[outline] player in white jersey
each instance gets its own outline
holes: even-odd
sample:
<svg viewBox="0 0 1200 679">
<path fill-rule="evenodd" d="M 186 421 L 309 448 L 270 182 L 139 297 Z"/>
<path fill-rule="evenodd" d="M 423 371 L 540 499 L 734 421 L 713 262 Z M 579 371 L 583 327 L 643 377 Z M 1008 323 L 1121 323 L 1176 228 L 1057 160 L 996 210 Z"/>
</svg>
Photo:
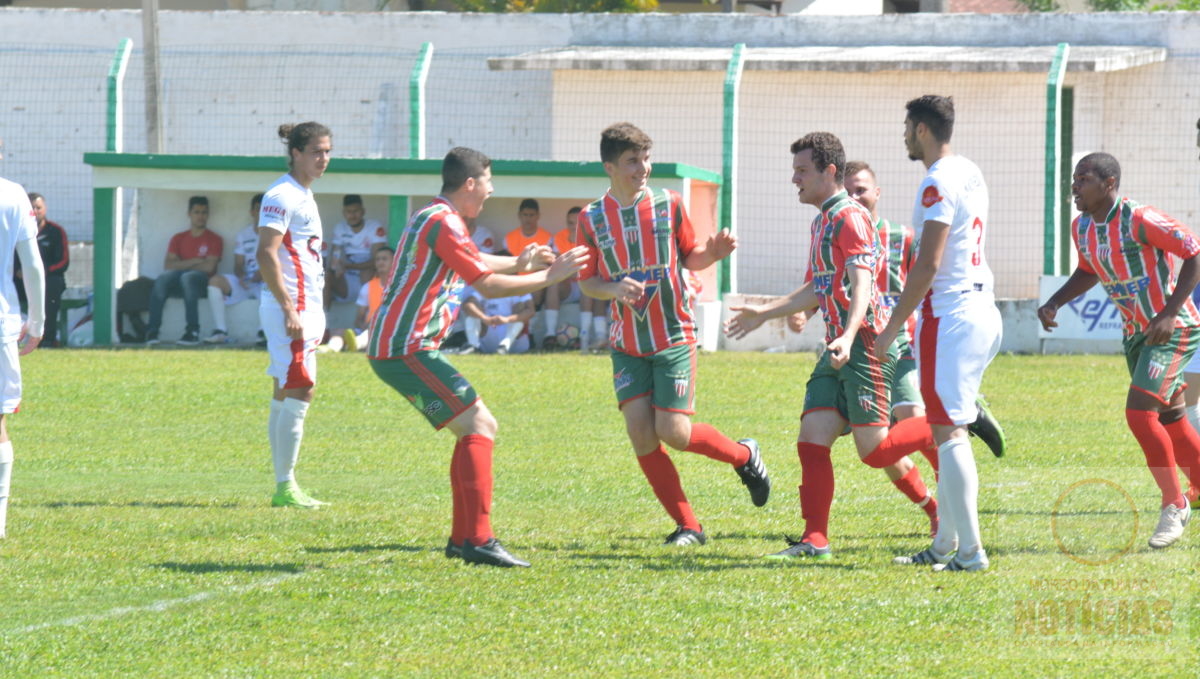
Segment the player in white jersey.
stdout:
<svg viewBox="0 0 1200 679">
<path fill-rule="evenodd" d="M 278 133 L 288 147 L 290 171 L 274 182 L 264 196 L 259 218 L 257 259 L 268 294 L 261 295 L 260 318 L 267 341 L 270 362 L 267 372 L 274 380 L 274 393 L 269 417 L 268 432 L 277 484 L 272 506 L 315 508 L 325 504 L 308 496 L 296 483 L 294 473 L 303 434 L 304 419 L 313 395 L 316 379 L 316 349 L 326 329 L 323 302 L 324 272 L 321 256 L 322 230 L 320 216 L 310 186 L 327 169 L 332 149 L 330 129 L 316 122 L 280 125 Z"/>
<path fill-rule="evenodd" d="M 257 260 L 258 235 L 257 224 L 264 194 L 260 193 L 252 197 L 250 211 L 253 222 L 238 233 L 235 238 L 234 251 L 234 273 L 215 273 L 209 280 L 207 296 L 213 318 L 214 332 L 204 341 L 214 344 L 225 343 L 228 339 L 228 328 L 225 311 L 225 307 L 249 299 L 259 299 L 262 286 L 262 279 Z"/>
<path fill-rule="evenodd" d="M 37 243 L 37 222 L 26 191 L 16 183 L 0 178 L 0 339 L 4 343 L 0 353 L 0 538 L 5 537 L 7 509 L 13 461 L 13 447 L 7 432 L 6 415 L 16 412 L 21 399 L 22 385 L 18 355 L 24 355 L 36 349 L 43 333 L 44 319 L 45 274 Z M 29 316 L 27 323 L 22 324 L 17 293 L 13 279 L 14 250 L 25 265 L 23 279 L 28 302 Z"/>
<path fill-rule="evenodd" d="M 876 340 L 876 353 L 882 357 L 903 328 L 907 318 L 921 306 L 915 347 L 922 394 L 929 423 L 938 446 L 940 476 L 938 485 L 939 529 L 931 547 L 911 557 L 897 557 L 897 563 L 933 565 L 937 570 L 972 571 L 987 569 L 988 560 L 980 538 L 977 507 L 978 478 L 966 427 L 979 415 L 976 404 L 984 370 L 1000 348 L 1002 321 L 993 296 L 993 277 L 984 257 L 984 241 L 988 217 L 988 190 L 980 172 L 972 162 L 950 151 L 954 120 L 953 100 L 948 97 L 926 95 L 906 103 L 905 140 L 910 159 L 923 162 L 929 171 L 918 192 L 913 221 L 919 252 L 888 324 Z"/>
<path fill-rule="evenodd" d="M 374 247 L 387 242 L 387 231 L 378 220 L 365 218 L 365 211 L 362 196 L 355 194 L 348 194 L 343 197 L 343 221 L 338 223 L 334 228 L 331 240 L 330 266 L 334 276 L 341 279 L 335 286 L 334 301 L 344 301 L 355 300 L 364 281 L 363 274 L 370 274 L 373 269 L 372 256 Z"/>
</svg>

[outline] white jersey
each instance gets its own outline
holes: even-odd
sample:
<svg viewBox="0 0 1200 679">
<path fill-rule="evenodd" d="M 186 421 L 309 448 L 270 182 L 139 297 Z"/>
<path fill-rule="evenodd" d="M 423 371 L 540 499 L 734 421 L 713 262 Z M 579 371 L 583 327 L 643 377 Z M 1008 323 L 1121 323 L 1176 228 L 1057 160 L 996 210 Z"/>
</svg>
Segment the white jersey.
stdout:
<svg viewBox="0 0 1200 679">
<path fill-rule="evenodd" d="M 495 253 L 497 242 L 498 242 L 493 233 L 486 227 L 477 225 L 472 235 L 472 239 L 480 252 L 491 254 Z"/>
<path fill-rule="evenodd" d="M 497 298 L 486 298 L 473 288 L 468 287 L 464 290 L 463 299 L 475 299 L 479 304 L 485 314 L 491 316 L 508 316 L 514 314 L 514 309 L 519 303 L 532 301 L 532 295 L 528 294 Z"/>
<path fill-rule="evenodd" d="M 259 270 L 257 259 L 258 236 L 256 227 L 252 224 L 239 231 L 235 238 L 234 256 L 243 256 L 244 262 L 244 276 L 246 280 L 252 279 Z"/>
<path fill-rule="evenodd" d="M 373 245 L 387 242 L 387 231 L 378 220 L 367 219 L 357 233 L 344 221 L 338 223 L 333 230 L 332 245 L 335 251 L 340 251 L 342 257 L 350 263 L 359 264 L 370 261 Z"/>
<path fill-rule="evenodd" d="M 970 302 L 978 301 L 977 296 L 967 293 L 983 293 L 990 299 L 993 293 L 993 275 L 983 255 L 989 204 L 988 191 L 980 170 L 973 162 L 961 156 L 952 155 L 940 159 L 931 166 L 918 192 L 914 208 L 913 226 L 919 244 L 925 222 L 935 221 L 950 225 L 945 248 L 927 302 L 932 305 L 932 315 L 939 317 Z"/>
<path fill-rule="evenodd" d="M 288 173 L 273 183 L 264 196 L 260 213 L 259 227 L 277 230 L 283 234 L 278 256 L 285 289 L 294 301 L 298 312 L 321 309 L 323 300 L 324 272 L 321 259 L 322 243 L 322 227 L 319 213 L 311 190 L 302 186 Z M 280 308 L 273 294 L 262 294 L 261 303 L 262 308 Z"/>
<path fill-rule="evenodd" d="M 0 178 L 0 340 L 6 343 L 15 341 L 19 338 L 23 324 L 13 274 L 16 243 L 37 237 L 37 225 L 27 193 L 22 187 L 14 182 Z"/>
</svg>

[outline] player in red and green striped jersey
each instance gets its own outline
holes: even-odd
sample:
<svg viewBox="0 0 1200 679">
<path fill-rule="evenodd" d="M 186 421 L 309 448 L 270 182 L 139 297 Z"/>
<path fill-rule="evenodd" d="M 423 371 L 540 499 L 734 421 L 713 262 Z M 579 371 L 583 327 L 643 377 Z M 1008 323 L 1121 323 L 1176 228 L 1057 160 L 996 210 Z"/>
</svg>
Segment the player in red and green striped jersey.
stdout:
<svg viewBox="0 0 1200 679">
<path fill-rule="evenodd" d="M 460 147 L 452 149 L 443 160 L 441 195 L 413 215 L 397 244 L 393 271 L 371 326 L 368 354 L 372 368 L 383 381 L 403 395 L 437 429 L 448 428 L 456 437 L 450 472 L 453 503 L 453 525 L 445 556 L 475 563 L 506 567 L 530 565 L 509 553 L 493 535 L 489 518 L 493 484 L 492 457 L 497 422 L 471 385 L 438 350 L 454 322 L 464 281 L 487 298 L 526 294 L 572 277 L 588 261 L 585 249 L 577 247 L 555 257 L 548 246 L 530 245 L 515 257 L 479 253 L 463 220 L 476 217 L 492 191 L 490 159 L 476 150 Z"/>
<path fill-rule="evenodd" d="M 1150 471 L 1161 491 L 1162 505 L 1159 522 L 1148 543 L 1154 548 L 1165 548 L 1179 539 L 1190 516 L 1190 504 L 1182 492 L 1175 465 L 1179 464 L 1193 485 L 1200 485 L 1200 437 L 1185 416 L 1183 370 L 1200 345 L 1200 312 L 1189 296 L 1200 281 L 1200 242 L 1184 225 L 1159 211 L 1119 196 L 1120 168 L 1117 159 L 1106 153 L 1091 153 L 1076 163 L 1071 190 L 1080 215 L 1073 221 L 1071 233 L 1079 255 L 1078 266 L 1069 279 L 1037 311 L 1044 329 L 1056 327 L 1056 311 L 1100 282 L 1123 317 L 1123 344 L 1132 380 L 1126 399 L 1126 421 L 1143 451 Z M 1176 277 L 1173 258 L 1183 260 Z"/>
<path fill-rule="evenodd" d="M 671 545 L 703 544 L 708 540 L 685 495 L 675 467 L 663 446 L 698 453 L 733 466 L 749 491 L 753 504 L 763 506 L 769 498 L 770 481 L 757 444 L 753 439 L 731 440 L 709 424 L 694 423 L 696 335 L 692 296 L 684 280 L 684 269 L 702 270 L 732 253 L 737 241 L 725 230 L 698 244 L 678 193 L 649 188 L 651 138 L 631 123 L 620 123 L 603 130 L 599 152 L 611 184 L 608 192 L 581 211 L 576 242 L 586 248 L 590 257 L 579 275 L 581 291 L 594 298 L 616 300 L 611 306 L 610 342 L 616 395 L 635 454 L 657 498 L 677 525 L 665 542 Z"/>
</svg>

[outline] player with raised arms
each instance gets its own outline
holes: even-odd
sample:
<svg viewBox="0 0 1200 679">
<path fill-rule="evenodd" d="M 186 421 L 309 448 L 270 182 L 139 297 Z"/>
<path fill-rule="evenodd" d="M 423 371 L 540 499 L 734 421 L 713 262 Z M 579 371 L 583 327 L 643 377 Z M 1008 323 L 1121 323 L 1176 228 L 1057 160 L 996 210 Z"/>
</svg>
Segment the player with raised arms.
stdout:
<svg viewBox="0 0 1200 679">
<path fill-rule="evenodd" d="M 1131 379 L 1125 406 L 1126 422 L 1145 455 L 1146 463 L 1161 493 L 1160 519 L 1148 543 L 1153 548 L 1164 548 L 1179 540 L 1190 517 L 1190 503 L 1181 491 L 1176 462 L 1195 486 L 1200 486 L 1200 438 L 1185 416 L 1183 372 L 1200 344 L 1200 314 L 1190 295 L 1200 281 L 1200 242 L 1184 225 L 1156 209 L 1119 196 L 1121 172 L 1118 160 L 1106 152 L 1085 155 L 1075 166 L 1072 185 L 1075 206 L 1082 212 L 1072 223 L 1071 234 L 1080 258 L 1076 269 L 1065 283 L 1037 311 L 1044 329 L 1056 327 L 1057 310 L 1100 282 L 1123 318 L 1123 343 Z M 1176 277 L 1173 259 L 1183 260 Z"/>
<path fill-rule="evenodd" d="M 980 415 L 977 401 L 984 371 L 1001 346 L 1002 323 L 993 294 L 993 276 L 984 255 L 989 203 L 987 186 L 977 165 L 952 151 L 950 144 L 955 118 L 953 102 L 949 97 L 926 95 L 906 102 L 905 143 L 910 159 L 924 164 L 928 170 L 916 197 L 912 224 L 918 236 L 918 252 L 891 318 L 877 340 L 874 353 L 882 358 L 890 345 L 903 330 L 909 316 L 921 307 L 916 334 L 916 357 L 927 422 L 937 443 L 940 474 L 938 483 L 939 529 L 931 547 L 912 556 L 897 557 L 896 563 L 934 566 L 935 570 L 982 571 L 990 565 L 980 537 L 977 506 L 978 475 L 966 428 Z M 884 453 L 867 463 L 880 466 L 891 462 Z M 897 424 L 896 431 L 923 418 L 912 418 Z"/>
<path fill-rule="evenodd" d="M 637 460 L 658 499 L 677 527 L 664 541 L 670 545 L 704 544 L 708 540 L 683 491 L 678 474 L 663 444 L 675 449 L 698 453 L 733 466 L 756 506 L 764 506 L 770 495 L 770 481 L 756 441 L 748 438 L 735 442 L 709 424 L 691 422 L 695 409 L 696 330 L 692 294 L 685 282 L 685 269 L 701 270 L 730 255 L 737 242 L 727 230 L 698 243 L 678 192 L 649 189 L 651 138 L 629 122 L 605 128 L 600 139 L 600 156 L 611 186 L 606 194 L 583 209 L 577 225 L 578 241 L 591 255 L 579 277 L 582 293 L 597 299 L 612 300 L 610 339 L 614 389 Z"/>
<path fill-rule="evenodd" d="M 38 226 L 32 205 L 25 190 L 14 182 L 0 177 L 0 338 L 4 342 L 0 352 L 0 539 L 6 536 L 7 512 L 13 462 L 13 446 L 7 431 L 7 416 L 17 411 L 22 395 L 22 384 L 19 357 L 36 349 L 43 335 L 44 325 L 45 273 L 37 242 Z M 13 276 L 14 252 L 19 255 L 23 263 L 23 282 L 28 302 L 28 319 L 23 325 Z"/>
<path fill-rule="evenodd" d="M 491 160 L 479 151 L 459 146 L 449 151 L 442 162 L 442 191 L 436 199 L 412 215 L 397 244 L 393 272 L 371 327 L 367 351 L 372 369 L 386 383 L 407 399 L 435 429 L 448 428 L 456 438 L 450 469 L 453 510 L 452 531 L 444 552 L 448 558 L 460 558 L 467 563 L 509 567 L 530 565 L 509 553 L 493 535 L 490 520 L 493 487 L 492 462 L 497 421 L 469 383 L 447 360 L 439 348 L 454 323 L 464 282 L 487 298 L 521 295 L 553 285 L 574 275 L 588 259 L 584 248 L 574 248 L 555 257 L 550 247 L 531 244 L 515 257 L 479 253 L 463 218 L 477 218 L 492 190 Z"/>
<path fill-rule="evenodd" d="M 271 502 L 273 506 L 315 509 L 325 504 L 307 495 L 296 482 L 294 473 L 303 437 L 305 415 L 312 400 L 316 381 L 316 349 L 326 329 L 323 305 L 324 271 L 321 258 L 322 223 L 310 185 L 326 172 L 332 152 L 331 130 L 316 122 L 280 125 L 277 133 L 287 147 L 289 171 L 270 185 L 263 198 L 259 216 L 257 258 L 263 282 L 270 294 L 260 296 L 260 319 L 267 342 L 269 361 L 267 372 L 275 381 L 268 423 L 268 434 L 277 486 Z"/>
</svg>

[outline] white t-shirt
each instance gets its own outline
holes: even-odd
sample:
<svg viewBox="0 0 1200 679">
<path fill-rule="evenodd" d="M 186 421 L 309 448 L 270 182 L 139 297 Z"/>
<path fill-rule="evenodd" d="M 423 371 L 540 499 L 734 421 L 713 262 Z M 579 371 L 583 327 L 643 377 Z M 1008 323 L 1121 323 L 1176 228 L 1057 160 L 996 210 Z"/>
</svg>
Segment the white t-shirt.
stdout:
<svg viewBox="0 0 1200 679">
<path fill-rule="evenodd" d="M 25 189 L 14 182 L 0 178 L 0 340 L 6 343 L 19 339 L 23 323 L 20 312 L 18 297 L 13 277 L 16 243 L 36 238 L 37 226 L 32 207 Z"/>
<path fill-rule="evenodd" d="M 493 233 L 486 227 L 478 225 L 472 235 L 472 239 L 480 252 L 491 254 L 495 253 L 497 242 L 498 242 Z"/>
<path fill-rule="evenodd" d="M 252 279 L 259 269 L 257 261 L 258 234 L 255 225 L 249 225 L 235 235 L 234 255 L 244 257 L 244 276 L 246 280 Z"/>
<path fill-rule="evenodd" d="M 387 231 L 378 220 L 366 219 L 362 227 L 357 233 L 344 221 L 340 222 L 333 228 L 332 245 L 336 252 L 340 251 L 342 257 L 348 262 L 358 264 L 366 262 L 370 259 L 373 245 L 387 242 Z"/>
<path fill-rule="evenodd" d="M 982 293 L 992 298 L 994 278 L 984 255 L 984 250 L 989 204 L 988 190 L 979 168 L 963 156 L 952 155 L 940 159 L 931 166 L 917 194 L 914 209 L 913 226 L 919 244 L 926 221 L 935 221 L 950 225 L 950 229 L 937 274 L 933 280 L 930 299 L 934 316 L 939 317 L 965 304 L 979 301 L 977 295 L 967 293 Z"/>
<path fill-rule="evenodd" d="M 289 174 L 285 174 L 273 183 L 265 194 L 260 212 L 259 227 L 275 229 L 284 235 L 278 254 L 285 289 L 295 302 L 297 311 L 302 312 L 306 310 L 321 311 L 323 299 L 324 272 L 321 259 L 322 243 L 322 227 L 319 213 L 311 190 L 302 186 Z M 273 294 L 262 294 L 262 307 L 280 308 Z"/>
</svg>

